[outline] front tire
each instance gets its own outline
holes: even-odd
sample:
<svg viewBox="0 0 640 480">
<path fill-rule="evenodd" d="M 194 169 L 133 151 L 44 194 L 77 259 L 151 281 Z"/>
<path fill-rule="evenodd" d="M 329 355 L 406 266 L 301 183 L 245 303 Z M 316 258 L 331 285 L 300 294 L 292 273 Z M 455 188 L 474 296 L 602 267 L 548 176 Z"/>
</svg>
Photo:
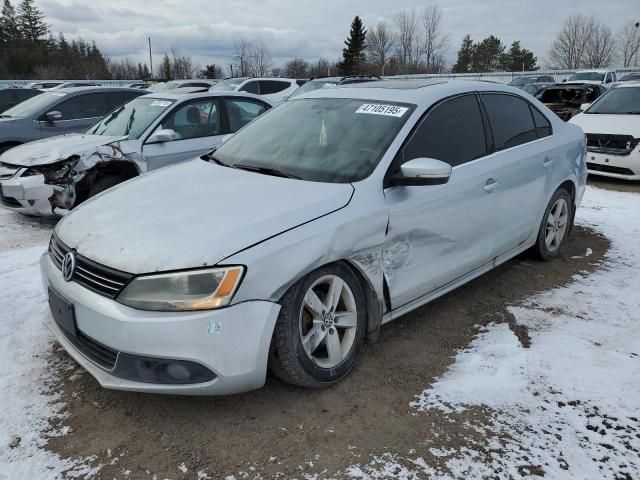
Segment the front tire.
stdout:
<svg viewBox="0 0 640 480">
<path fill-rule="evenodd" d="M 536 243 L 533 249 L 536 256 L 543 261 L 547 261 L 556 258 L 565 250 L 569 234 L 572 229 L 574 217 L 573 203 L 569 194 L 564 188 L 560 188 L 553 195 L 545 211 L 539 231 Z"/>
<path fill-rule="evenodd" d="M 126 180 L 126 179 L 119 175 L 109 174 L 98 176 L 91 185 L 87 199 L 90 198 Z"/>
<path fill-rule="evenodd" d="M 281 310 L 274 330 L 269 357 L 269 366 L 273 373 L 285 382 L 304 387 L 317 388 L 330 386 L 345 377 L 354 366 L 365 337 L 366 325 L 366 303 L 361 284 L 355 274 L 347 266 L 335 264 L 319 268 L 309 274 L 291 287 L 281 300 Z"/>
</svg>

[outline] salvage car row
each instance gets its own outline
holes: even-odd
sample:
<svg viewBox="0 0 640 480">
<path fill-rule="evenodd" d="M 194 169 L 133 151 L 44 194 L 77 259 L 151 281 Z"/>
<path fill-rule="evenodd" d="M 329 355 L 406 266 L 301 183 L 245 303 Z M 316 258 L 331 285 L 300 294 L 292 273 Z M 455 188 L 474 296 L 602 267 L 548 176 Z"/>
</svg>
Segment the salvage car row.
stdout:
<svg viewBox="0 0 640 480">
<path fill-rule="evenodd" d="M 365 339 L 377 338 L 380 326 L 464 284 L 527 250 L 545 261 L 563 253 L 584 189 L 594 140 L 571 122 L 564 122 L 535 97 L 513 87 L 485 82 L 450 80 L 366 80 L 307 89 L 275 107 L 263 97 L 236 91 L 241 83 L 215 91 L 184 95 L 161 92 L 137 97 L 112 111 L 82 134 L 45 139 L 8 150 L 2 156 L 2 195 L 21 203 L 8 207 L 23 211 L 64 214 L 40 263 L 52 315 L 46 322 L 61 345 L 105 387 L 114 389 L 180 394 L 232 394 L 263 386 L 268 368 L 288 383 L 314 388 L 332 385 L 353 370 Z M 608 116 L 637 100 L 640 85 L 611 88 L 576 118 Z M 26 192 L 31 177 L 38 189 L 50 188 L 39 200 L 6 196 L 5 192 Z M 129 168 L 134 180 L 110 179 L 112 168 Z M 610 150 L 597 152 L 610 160 L 621 152 Z M 170 149 L 191 141 L 192 149 Z"/>
</svg>

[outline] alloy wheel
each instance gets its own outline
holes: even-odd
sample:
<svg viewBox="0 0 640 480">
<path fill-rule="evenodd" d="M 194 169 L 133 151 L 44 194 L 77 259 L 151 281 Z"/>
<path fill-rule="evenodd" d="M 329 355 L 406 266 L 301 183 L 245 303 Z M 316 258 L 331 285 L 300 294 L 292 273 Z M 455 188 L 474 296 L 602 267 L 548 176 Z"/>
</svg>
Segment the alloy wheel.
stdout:
<svg viewBox="0 0 640 480">
<path fill-rule="evenodd" d="M 569 209 L 567 203 L 563 198 L 559 198 L 550 210 L 547 219 L 546 224 L 545 243 L 548 250 L 552 252 L 557 250 L 561 244 L 566 232 L 569 218 Z"/>
</svg>

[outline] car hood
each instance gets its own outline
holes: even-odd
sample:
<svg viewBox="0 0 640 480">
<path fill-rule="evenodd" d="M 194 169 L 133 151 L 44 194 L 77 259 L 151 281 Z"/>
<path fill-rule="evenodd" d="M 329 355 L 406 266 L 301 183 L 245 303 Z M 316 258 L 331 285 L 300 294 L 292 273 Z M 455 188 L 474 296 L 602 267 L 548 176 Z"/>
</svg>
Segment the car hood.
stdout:
<svg viewBox="0 0 640 480">
<path fill-rule="evenodd" d="M 97 147 L 109 144 L 127 138 L 122 136 L 90 135 L 86 134 L 72 133 L 38 140 L 14 147 L 3 154 L 1 158 L 2 162 L 14 165 L 23 166 L 31 166 L 51 164 L 68 158 L 73 155 L 81 155 L 88 151 L 93 152 Z"/>
<path fill-rule="evenodd" d="M 197 159 L 157 170 L 119 185 L 83 204 L 62 220 L 56 228 L 57 235 L 66 245 L 92 260 L 113 268 L 136 274 L 214 265 L 231 255 L 300 225 L 342 208 L 348 204 L 354 190 L 351 184 L 331 184 L 290 179 L 265 175 L 221 166 Z"/>
<path fill-rule="evenodd" d="M 602 81 L 590 80 L 572 80 L 574 81 L 570 81 L 562 82 L 563 85 L 575 85 L 579 84 L 592 85 L 602 85 L 603 83 Z"/>
<path fill-rule="evenodd" d="M 586 114 L 582 113 L 573 117 L 570 122 L 582 128 L 585 133 L 613 134 L 626 135 L 630 135 L 636 138 L 640 138 L 640 115 L 620 115 L 598 114 Z"/>
</svg>

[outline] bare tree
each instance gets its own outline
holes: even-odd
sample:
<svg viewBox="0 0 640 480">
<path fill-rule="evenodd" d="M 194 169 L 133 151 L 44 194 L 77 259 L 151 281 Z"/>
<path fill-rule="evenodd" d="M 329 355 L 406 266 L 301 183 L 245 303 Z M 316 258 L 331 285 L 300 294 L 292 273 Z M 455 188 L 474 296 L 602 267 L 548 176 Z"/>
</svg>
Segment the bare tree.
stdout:
<svg viewBox="0 0 640 480">
<path fill-rule="evenodd" d="M 242 77 L 247 76 L 247 63 L 249 59 L 249 51 L 251 46 L 250 43 L 243 39 L 235 43 L 234 47 L 235 51 L 235 57 L 238 62 L 239 67 L 235 73 Z"/>
<path fill-rule="evenodd" d="M 397 13 L 392 19 L 397 29 L 397 53 L 401 65 L 402 73 L 409 73 L 417 61 L 416 54 L 418 50 L 417 33 L 417 23 L 415 10 L 405 10 Z"/>
<path fill-rule="evenodd" d="M 309 69 L 309 76 L 312 77 L 326 76 L 330 76 L 332 72 L 332 65 L 327 59 L 321 57 L 316 63 L 311 65 Z M 333 69 L 335 72 L 335 66 L 334 64 Z"/>
<path fill-rule="evenodd" d="M 266 46 L 261 42 L 254 44 L 249 44 L 246 73 L 250 76 L 263 77 L 268 75 L 272 66 L 271 56 Z"/>
<path fill-rule="evenodd" d="M 390 53 L 395 43 L 395 35 L 386 22 L 380 22 L 377 26 L 369 30 L 367 34 L 367 53 L 371 62 L 378 66 L 380 75 L 385 75 L 385 68 L 389 60 Z"/>
<path fill-rule="evenodd" d="M 593 18 L 593 26 L 586 45 L 584 62 L 582 66 L 586 68 L 600 68 L 610 66 L 615 57 L 615 40 L 610 28 L 604 24 L 596 22 Z"/>
<path fill-rule="evenodd" d="M 304 59 L 300 58 L 294 58 L 285 64 L 284 71 L 284 75 L 289 78 L 303 78 L 308 76 L 309 69 L 309 65 Z"/>
<path fill-rule="evenodd" d="M 585 60 L 587 45 L 593 31 L 595 22 L 594 18 L 581 15 L 576 15 L 568 18 L 565 22 L 561 30 L 557 35 L 552 45 L 549 53 L 549 57 L 556 67 L 568 69 L 573 69 L 582 67 Z"/>
<path fill-rule="evenodd" d="M 171 48 L 170 52 L 171 56 L 171 68 L 174 79 L 185 79 L 194 78 L 196 70 L 200 70 L 194 65 L 191 57 L 182 53 L 178 48 Z"/>
<path fill-rule="evenodd" d="M 640 22 L 630 22 L 624 26 L 623 30 L 620 32 L 619 41 L 623 63 L 623 67 L 627 67 L 636 66 L 638 63 L 638 58 L 640 54 Z"/>
<path fill-rule="evenodd" d="M 443 66 L 444 53 L 447 47 L 449 39 L 448 35 L 443 32 L 442 27 L 442 10 L 437 4 L 433 4 L 424 8 L 422 17 L 423 25 L 422 52 L 427 73 L 439 73 Z"/>
</svg>

